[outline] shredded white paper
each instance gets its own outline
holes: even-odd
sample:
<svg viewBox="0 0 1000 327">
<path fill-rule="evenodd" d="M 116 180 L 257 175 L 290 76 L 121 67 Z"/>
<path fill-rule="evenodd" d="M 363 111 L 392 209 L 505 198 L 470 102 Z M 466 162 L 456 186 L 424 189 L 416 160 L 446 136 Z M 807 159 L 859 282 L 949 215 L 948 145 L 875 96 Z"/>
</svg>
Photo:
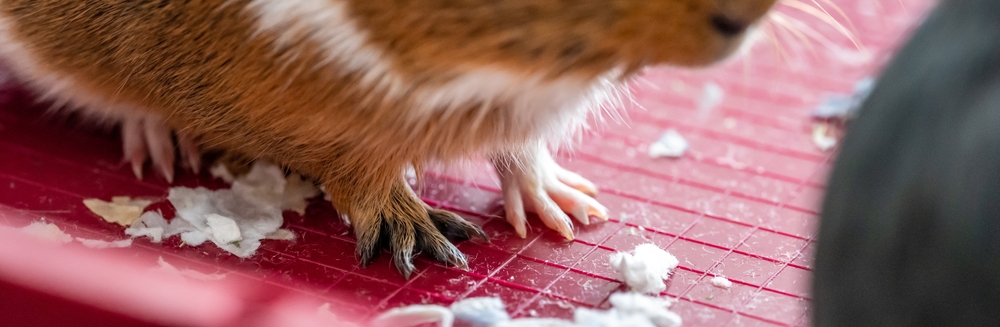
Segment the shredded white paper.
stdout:
<svg viewBox="0 0 1000 327">
<path fill-rule="evenodd" d="M 683 156 L 689 148 L 689 144 L 687 140 L 682 137 L 675 129 L 669 129 L 655 142 L 650 145 L 648 149 L 648 153 L 651 158 L 667 157 L 676 158 Z"/>
<path fill-rule="evenodd" d="M 636 247 L 632 254 L 620 252 L 613 254 L 610 258 L 610 264 L 618 274 L 620 280 L 624 282 L 633 291 L 641 293 L 651 293 L 656 294 L 666 290 L 664 280 L 668 278 L 670 273 L 679 263 L 677 258 L 653 244 L 643 244 Z"/>
<path fill-rule="evenodd" d="M 208 230 L 215 240 L 222 243 L 232 243 L 242 240 L 242 236 L 238 226 L 237 227 L 236 220 L 216 214 L 209 214 L 205 216 L 205 221 L 208 226 L 207 232 Z"/>
<path fill-rule="evenodd" d="M 710 280 L 710 283 L 714 286 L 720 288 L 728 289 L 728 288 L 732 287 L 733 283 L 728 279 L 724 277 L 720 276 L 716 276 Z"/>
<path fill-rule="evenodd" d="M 282 210 L 293 210 L 303 214 L 307 204 L 306 200 L 319 194 L 319 190 L 310 182 L 295 173 L 286 178 L 282 170 L 271 164 L 257 162 L 246 175 L 231 179 L 233 183 L 229 189 L 212 190 L 202 187 L 195 188 L 179 187 L 171 188 L 167 198 L 176 210 L 176 217 L 168 223 L 159 212 L 145 212 L 124 233 L 133 237 L 148 237 L 154 242 L 160 242 L 165 238 L 179 235 L 186 245 L 198 246 L 208 241 L 229 252 L 244 258 L 252 256 L 259 247 L 262 239 L 283 240 L 294 240 L 295 234 L 289 230 L 279 228 L 283 223 Z M 224 166 L 213 167 L 213 174 L 228 179 L 232 176 Z"/>
</svg>

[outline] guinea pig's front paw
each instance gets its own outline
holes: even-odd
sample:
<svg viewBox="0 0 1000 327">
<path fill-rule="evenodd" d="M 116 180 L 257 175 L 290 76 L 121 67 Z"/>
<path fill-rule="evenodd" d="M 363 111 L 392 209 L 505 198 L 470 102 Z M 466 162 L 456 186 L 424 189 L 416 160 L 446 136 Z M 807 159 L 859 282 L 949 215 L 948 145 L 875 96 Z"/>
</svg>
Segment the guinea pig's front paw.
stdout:
<svg viewBox="0 0 1000 327">
<path fill-rule="evenodd" d="M 546 148 L 533 153 L 521 155 L 507 155 L 505 159 L 495 159 L 494 164 L 500 176 L 503 191 L 504 205 L 507 220 L 522 238 L 526 237 L 526 210 L 536 213 L 544 224 L 570 240 L 574 238 L 573 228 L 568 213 L 585 225 L 591 223 L 591 217 L 601 220 L 608 220 L 607 209 L 593 198 L 597 191 L 594 184 L 577 174 L 564 169 L 555 162 Z"/>
<path fill-rule="evenodd" d="M 163 120 L 152 115 L 128 115 L 122 122 L 121 131 L 124 160 L 130 163 L 134 174 L 139 179 L 143 179 L 143 171 L 146 160 L 151 159 L 154 170 L 163 176 L 168 182 L 172 183 L 174 176 L 175 152 L 175 145 L 172 133 Z M 200 152 L 191 138 L 181 133 L 177 133 L 177 142 L 176 146 L 179 150 L 183 165 L 198 174 L 201 163 Z"/>
<path fill-rule="evenodd" d="M 469 222 L 452 212 L 430 208 L 411 192 L 405 182 L 401 181 L 394 186 L 388 203 L 374 215 L 369 217 L 351 217 L 358 240 L 357 247 L 362 266 L 367 266 L 375 259 L 383 247 L 387 246 L 391 253 L 393 262 L 399 272 L 408 280 L 414 268 L 412 259 L 416 253 L 424 253 L 441 262 L 467 270 L 466 257 L 449 239 L 459 242 L 475 238 L 488 243 L 488 238 L 481 228 Z"/>
</svg>

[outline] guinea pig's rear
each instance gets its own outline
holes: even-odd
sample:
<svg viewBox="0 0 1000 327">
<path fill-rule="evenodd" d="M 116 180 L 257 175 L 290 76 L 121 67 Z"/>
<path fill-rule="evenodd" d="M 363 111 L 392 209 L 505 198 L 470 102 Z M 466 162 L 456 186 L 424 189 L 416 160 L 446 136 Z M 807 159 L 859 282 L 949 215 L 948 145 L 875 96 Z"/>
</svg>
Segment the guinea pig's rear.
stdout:
<svg viewBox="0 0 1000 327">
<path fill-rule="evenodd" d="M 0 50 L 22 78 L 43 92 L 102 114 L 140 123 L 124 124 L 125 152 L 140 169 L 145 151 L 160 155 L 152 158 L 167 175 L 173 169 L 171 139 L 167 126 L 199 141 L 198 147 L 220 148 L 251 158 L 266 159 L 320 180 L 338 211 L 350 218 L 358 240 L 358 252 L 363 263 L 371 262 L 384 246 L 391 250 L 396 265 L 405 276 L 413 270 L 411 256 L 418 251 L 450 264 L 465 266 L 465 257 L 448 239 L 486 238 L 483 231 L 453 213 L 427 206 L 408 187 L 402 173 L 409 164 L 419 168 L 428 161 L 453 161 L 481 155 L 494 161 L 501 176 L 507 219 L 524 238 L 527 211 L 535 211 L 545 225 L 572 239 L 573 218 L 585 224 L 593 217 L 607 219 L 607 211 L 591 197 L 597 189 L 590 182 L 556 165 L 548 150 L 583 126 L 596 98 L 601 100 L 644 67 L 656 65 L 704 66 L 727 56 L 740 46 L 748 30 L 773 5 L 774 0 L 269 0 L 118 1 L 86 0 L 0 0 Z"/>
<path fill-rule="evenodd" d="M 823 207 L 816 254 L 813 287 L 813 324 L 819 326 L 1000 326 L 1000 129 L 1000 2 L 993 0 L 943 0 L 888 67 L 848 131 L 831 178 Z"/>
</svg>

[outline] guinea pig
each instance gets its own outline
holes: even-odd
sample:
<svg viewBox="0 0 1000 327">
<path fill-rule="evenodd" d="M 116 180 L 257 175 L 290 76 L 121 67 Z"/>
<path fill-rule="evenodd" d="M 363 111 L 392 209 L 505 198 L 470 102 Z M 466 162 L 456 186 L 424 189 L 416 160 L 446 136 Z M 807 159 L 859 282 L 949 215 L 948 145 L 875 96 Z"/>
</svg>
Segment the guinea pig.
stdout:
<svg viewBox="0 0 1000 327">
<path fill-rule="evenodd" d="M 1000 326 L 1000 141 L 1000 2 L 993 0 L 942 0 L 894 57 L 854 120 L 850 123 L 829 181 L 822 208 L 814 265 L 812 321 L 814 326 Z"/>
<path fill-rule="evenodd" d="M 475 157 L 491 159 L 501 179 L 506 218 L 522 238 L 526 232 L 526 212 L 535 212 L 545 225 L 569 239 L 574 238 L 572 217 L 583 224 L 607 218 L 607 210 L 592 197 L 598 191 L 593 183 L 557 165 L 549 151 L 585 126 L 587 115 L 644 68 L 657 65 L 706 66 L 735 52 L 776 0 L 79 0 L 0 0 L 0 56 L 10 64 L 17 76 L 46 97 L 100 117 L 121 122 L 124 155 L 140 178 L 147 157 L 168 181 L 173 177 L 176 154 L 172 133 L 176 133 L 180 157 L 190 167 L 198 167 L 201 150 L 219 149 L 272 162 L 320 181 L 335 208 L 350 219 L 357 239 L 357 253 L 365 266 L 387 246 L 399 271 L 408 278 L 415 250 L 450 265 L 466 266 L 465 256 L 448 240 L 488 239 L 481 229 L 453 213 L 429 207 L 407 185 L 403 171 L 432 162 L 450 162 Z"/>
</svg>

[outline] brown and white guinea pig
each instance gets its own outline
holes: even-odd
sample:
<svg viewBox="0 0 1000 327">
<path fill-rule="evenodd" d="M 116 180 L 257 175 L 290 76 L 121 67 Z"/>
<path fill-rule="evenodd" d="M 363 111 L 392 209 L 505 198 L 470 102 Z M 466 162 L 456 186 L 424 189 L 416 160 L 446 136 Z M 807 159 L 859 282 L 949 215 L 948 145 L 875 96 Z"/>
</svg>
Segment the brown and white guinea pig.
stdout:
<svg viewBox="0 0 1000 327">
<path fill-rule="evenodd" d="M 607 210 L 591 197 L 598 191 L 592 183 L 556 165 L 548 149 L 582 127 L 590 110 L 643 68 L 655 65 L 703 66 L 721 60 L 741 46 L 748 31 L 772 6 L 775 0 L 41 0 L 0 0 L 0 54 L 23 80 L 48 97 L 121 122 L 125 156 L 140 177 L 146 158 L 170 181 L 175 161 L 174 130 L 182 162 L 197 169 L 200 149 L 216 148 L 271 161 L 320 180 L 335 207 L 350 219 L 358 241 L 357 252 L 366 265 L 387 245 L 400 272 L 409 275 L 415 250 L 450 264 L 465 266 L 465 257 L 448 239 L 486 238 L 481 229 L 453 213 L 428 207 L 410 189 L 403 176 L 406 167 L 480 156 L 491 158 L 501 178 L 507 219 L 521 237 L 525 236 L 525 211 L 536 212 L 544 224 L 570 239 L 574 238 L 571 216 L 582 223 L 607 218 Z"/>
</svg>

